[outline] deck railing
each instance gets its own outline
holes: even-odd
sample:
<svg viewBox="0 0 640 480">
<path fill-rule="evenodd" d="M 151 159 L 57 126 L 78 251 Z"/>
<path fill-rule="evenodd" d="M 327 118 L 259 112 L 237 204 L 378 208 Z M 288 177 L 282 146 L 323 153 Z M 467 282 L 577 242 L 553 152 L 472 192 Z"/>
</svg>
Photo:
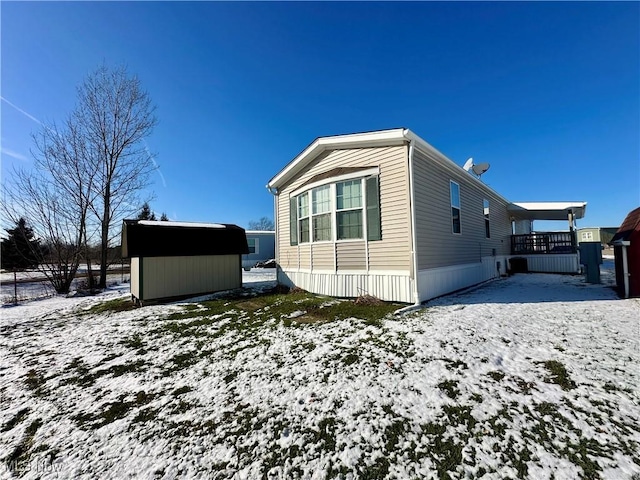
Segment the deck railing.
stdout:
<svg viewBox="0 0 640 480">
<path fill-rule="evenodd" d="M 577 252 L 575 232 L 536 232 L 531 234 L 517 235 L 511 235 L 511 255 L 526 254 L 572 254 Z"/>
</svg>

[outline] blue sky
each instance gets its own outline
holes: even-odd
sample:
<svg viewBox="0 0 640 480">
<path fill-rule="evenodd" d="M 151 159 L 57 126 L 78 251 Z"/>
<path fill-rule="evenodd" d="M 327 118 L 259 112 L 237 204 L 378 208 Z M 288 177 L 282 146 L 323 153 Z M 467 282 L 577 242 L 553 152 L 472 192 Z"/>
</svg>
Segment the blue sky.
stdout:
<svg viewBox="0 0 640 480">
<path fill-rule="evenodd" d="M 578 226 L 618 226 L 630 210 L 640 205 L 640 3 L 483 3 L 411 3 L 361 2 L 352 3 L 94 2 L 2 2 L 1 7 L 1 137 L 3 182 L 13 165 L 30 165 L 31 132 L 38 130 L 37 120 L 61 120 L 74 106 L 76 85 L 104 61 L 107 65 L 125 64 L 138 77 L 156 105 L 159 124 L 147 142 L 161 168 L 154 176 L 152 208 L 176 220 L 235 223 L 242 226 L 263 216 L 273 217 L 273 200 L 264 185 L 317 136 L 402 127 L 409 128 L 461 166 L 469 156 L 492 165 L 482 180 L 511 201 L 588 201 L 587 214 Z M 535 227 L 566 228 L 564 222 Z"/>
</svg>

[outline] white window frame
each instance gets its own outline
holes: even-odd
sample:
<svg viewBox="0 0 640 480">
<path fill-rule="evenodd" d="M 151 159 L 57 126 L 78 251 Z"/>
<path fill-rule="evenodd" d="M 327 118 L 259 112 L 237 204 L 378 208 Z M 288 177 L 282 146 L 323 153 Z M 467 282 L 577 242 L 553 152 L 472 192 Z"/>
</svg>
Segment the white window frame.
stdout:
<svg viewBox="0 0 640 480">
<path fill-rule="evenodd" d="M 334 198 L 332 185 L 328 184 L 324 184 L 316 187 L 309 190 L 310 204 L 310 214 L 311 218 L 310 225 L 310 239 L 312 243 L 316 243 L 329 242 L 333 241 L 334 235 L 334 223 L 332 219 L 332 214 L 335 209 L 333 198 Z M 328 216 L 329 220 L 329 224 L 330 234 L 328 239 L 316 240 L 315 235 L 314 220 L 322 216 Z M 314 202 L 314 193 L 322 189 L 328 190 L 328 210 L 319 212 L 315 210 L 318 202 Z"/>
<path fill-rule="evenodd" d="M 367 221 L 366 203 L 367 199 L 366 194 L 366 179 L 372 176 L 379 176 L 379 168 L 373 168 L 329 178 L 307 185 L 303 188 L 297 189 L 290 194 L 290 198 L 296 198 L 296 204 L 298 217 L 296 221 L 298 245 L 305 244 L 363 242 L 368 242 L 367 237 L 368 228 Z M 331 220 L 331 235 L 329 240 L 314 240 L 313 223 L 313 217 L 326 213 L 313 214 L 313 198 L 312 190 L 329 186 L 330 198 L 330 207 L 329 212 Z M 361 238 L 356 238 L 338 239 L 338 212 L 351 211 L 356 211 L 360 211 L 362 225 Z M 337 184 L 356 180 L 360 181 L 360 207 L 337 210 Z M 308 241 L 302 241 L 300 222 L 305 219 L 309 219 L 309 237 Z M 300 214 L 300 200 L 303 196 L 307 196 L 308 208 L 308 215 L 303 217 Z"/>
<path fill-rule="evenodd" d="M 462 235 L 461 208 L 461 193 L 460 184 L 450 179 L 450 202 L 451 225 L 452 233 L 455 235 Z M 458 218 L 459 230 L 457 233 L 455 230 L 455 218 L 453 212 L 454 208 L 458 210 Z M 454 192 L 453 185 L 457 185 L 457 205 L 454 204 Z"/>
<path fill-rule="evenodd" d="M 491 233 L 490 210 L 490 200 L 485 198 L 484 200 L 483 198 L 483 212 L 485 227 L 485 238 L 491 238 Z"/>
<path fill-rule="evenodd" d="M 357 179 L 350 179 L 339 181 L 334 183 L 335 195 L 335 199 L 336 199 L 334 212 L 336 228 L 335 234 L 335 238 L 337 242 L 360 241 L 364 240 L 366 236 L 365 211 L 365 205 L 366 195 L 364 182 L 364 178 Z M 338 214 L 346 212 L 357 212 L 360 211 L 361 225 L 361 236 L 354 238 L 346 238 L 338 239 Z M 349 182 L 354 184 L 359 183 L 360 187 L 360 207 L 351 207 L 338 209 L 337 192 L 337 185 Z"/>
<path fill-rule="evenodd" d="M 312 238 L 311 225 L 311 216 L 310 193 L 311 192 L 307 191 L 303 193 L 296 196 L 296 204 L 298 211 L 297 219 L 298 237 L 298 244 L 307 243 L 311 243 Z M 307 220 L 308 227 L 307 230 L 308 239 L 305 242 L 302 238 L 302 230 L 300 227 L 300 225 L 303 220 Z M 301 201 L 305 196 L 307 201 L 306 209 L 307 211 L 306 216 L 301 216 Z"/>
</svg>

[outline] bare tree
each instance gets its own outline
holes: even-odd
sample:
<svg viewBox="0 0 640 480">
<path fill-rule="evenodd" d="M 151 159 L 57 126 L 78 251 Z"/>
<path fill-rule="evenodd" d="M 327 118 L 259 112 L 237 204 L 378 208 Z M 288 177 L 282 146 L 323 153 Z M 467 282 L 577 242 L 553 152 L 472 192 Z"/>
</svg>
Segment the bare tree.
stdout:
<svg viewBox="0 0 640 480">
<path fill-rule="evenodd" d="M 80 229 L 82 215 L 77 205 L 66 197 L 65 193 L 60 190 L 53 179 L 39 171 L 14 170 L 11 181 L 3 189 L 4 196 L 2 204 L 3 215 L 10 221 L 17 222 L 22 217 L 29 219 L 35 238 L 39 240 L 40 248 L 32 253 L 38 258 L 38 268 L 50 282 L 58 293 L 68 293 L 72 282 L 78 269 L 82 253 L 82 242 L 83 236 Z"/>
<path fill-rule="evenodd" d="M 272 231 L 275 229 L 273 221 L 267 217 L 262 217 L 256 221 L 249 221 L 248 226 L 249 230 Z"/>
<path fill-rule="evenodd" d="M 108 249 L 114 233 L 114 228 L 125 216 L 134 212 L 140 204 L 139 194 L 150 184 L 150 174 L 156 168 L 153 159 L 144 144 L 144 140 L 151 132 L 157 121 L 149 95 L 142 89 L 139 79 L 129 75 L 125 67 L 110 69 L 103 65 L 88 76 L 78 90 L 78 106 L 74 114 L 74 119 L 97 165 L 95 184 L 96 197 L 89 205 L 100 223 L 100 275 L 99 286 L 105 289 L 108 263 Z"/>
</svg>

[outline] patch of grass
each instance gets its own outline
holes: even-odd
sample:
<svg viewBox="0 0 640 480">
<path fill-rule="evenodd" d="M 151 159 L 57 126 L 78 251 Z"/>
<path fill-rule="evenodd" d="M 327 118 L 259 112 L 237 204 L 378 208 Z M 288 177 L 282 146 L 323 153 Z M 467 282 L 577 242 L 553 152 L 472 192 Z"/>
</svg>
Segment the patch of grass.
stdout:
<svg viewBox="0 0 640 480">
<path fill-rule="evenodd" d="M 442 357 L 444 358 L 440 358 L 440 360 L 444 361 L 448 370 L 464 369 L 468 369 L 468 364 L 460 360 L 454 360 L 447 358 Z"/>
<path fill-rule="evenodd" d="M 345 365 L 351 365 L 357 362 L 358 362 L 360 357 L 355 353 L 349 353 L 343 357 L 341 362 Z"/>
<path fill-rule="evenodd" d="M 175 389 L 172 393 L 173 396 L 178 396 L 189 392 L 193 389 L 189 386 L 186 385 Z"/>
<path fill-rule="evenodd" d="M 114 313 L 133 310 L 133 309 L 137 308 L 129 297 L 114 299 L 98 303 L 87 309 L 78 313 L 85 315 L 94 314 L 96 315 L 106 313 Z"/>
<path fill-rule="evenodd" d="M 30 452 L 29 452 L 33 445 L 33 439 L 37 431 L 42 425 L 42 420 L 37 418 L 28 425 L 20 442 L 8 456 L 4 460 L 6 467 L 14 474 L 19 474 L 22 467 L 29 464 Z"/>
<path fill-rule="evenodd" d="M 544 378 L 544 382 L 558 384 L 563 390 L 567 391 L 576 388 L 576 384 L 570 377 L 566 369 L 562 363 L 552 360 L 542 362 L 535 362 L 543 365 L 549 371 L 550 375 Z"/>
<path fill-rule="evenodd" d="M 494 380 L 498 382 L 502 381 L 502 380 L 505 376 L 506 375 L 502 372 L 498 371 L 491 371 L 487 373 L 487 376 L 491 377 Z"/>
<path fill-rule="evenodd" d="M 26 407 L 19 410 L 2 428 L 1 432 L 6 432 L 13 429 L 16 425 L 20 423 L 26 417 L 30 410 L 28 407 Z"/>
<path fill-rule="evenodd" d="M 437 385 L 438 388 L 445 393 L 449 398 L 455 399 L 460 395 L 460 391 L 457 387 L 459 382 L 455 380 L 444 380 Z"/>
<path fill-rule="evenodd" d="M 83 429 L 97 429 L 124 417 L 134 408 L 143 406 L 150 402 L 155 396 L 155 394 L 149 394 L 144 391 L 139 391 L 134 396 L 133 400 L 125 401 L 126 396 L 122 395 L 118 401 L 104 403 L 101 410 L 95 413 L 79 413 L 71 418 Z M 156 410 L 147 409 L 140 411 L 133 421 L 140 422 L 155 418 Z"/>
<path fill-rule="evenodd" d="M 34 369 L 30 369 L 25 376 L 26 377 L 24 381 L 25 385 L 37 396 L 42 396 L 45 392 L 44 385 L 46 381 L 42 374 Z"/>
<path fill-rule="evenodd" d="M 626 387 L 624 388 L 619 387 L 614 384 L 610 382 L 606 382 L 603 387 L 603 389 L 607 392 L 614 392 L 618 391 L 631 394 L 634 391 L 631 389 Z"/>
</svg>

